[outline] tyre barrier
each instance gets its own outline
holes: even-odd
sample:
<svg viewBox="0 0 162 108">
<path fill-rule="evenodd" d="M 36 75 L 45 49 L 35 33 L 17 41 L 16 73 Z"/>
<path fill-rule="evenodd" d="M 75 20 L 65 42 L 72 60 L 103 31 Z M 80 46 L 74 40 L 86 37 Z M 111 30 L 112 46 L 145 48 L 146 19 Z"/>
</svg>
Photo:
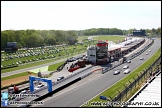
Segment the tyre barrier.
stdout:
<svg viewBox="0 0 162 108">
<path fill-rule="evenodd" d="M 97 70 L 102 70 L 102 68 L 99 68 L 94 70 L 91 72 L 99 71 Z"/>
</svg>

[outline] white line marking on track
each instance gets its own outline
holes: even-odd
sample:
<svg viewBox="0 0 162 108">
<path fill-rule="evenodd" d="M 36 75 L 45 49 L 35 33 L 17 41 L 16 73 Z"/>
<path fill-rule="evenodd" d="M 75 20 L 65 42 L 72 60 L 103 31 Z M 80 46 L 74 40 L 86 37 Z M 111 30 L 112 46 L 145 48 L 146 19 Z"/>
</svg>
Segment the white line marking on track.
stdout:
<svg viewBox="0 0 162 108">
<path fill-rule="evenodd" d="M 54 96 L 50 97 L 46 99 L 45 98 L 43 102 L 47 101 L 58 96 L 63 94 L 71 90 L 83 85 L 93 80 L 96 80 L 104 74 L 102 74 L 92 79 L 88 79 L 88 81 L 86 81 L 86 82 L 76 86 L 68 90 Z M 38 105 L 32 105 L 32 107 L 36 106 Z"/>
</svg>

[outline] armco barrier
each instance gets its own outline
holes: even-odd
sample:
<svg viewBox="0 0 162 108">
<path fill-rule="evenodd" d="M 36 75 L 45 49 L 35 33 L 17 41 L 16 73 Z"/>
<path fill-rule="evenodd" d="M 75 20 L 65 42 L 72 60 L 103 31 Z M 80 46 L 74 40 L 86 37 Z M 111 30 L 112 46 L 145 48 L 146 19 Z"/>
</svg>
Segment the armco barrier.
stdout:
<svg viewBox="0 0 162 108">
<path fill-rule="evenodd" d="M 49 96 L 51 96 L 61 90 L 65 88 L 78 81 L 82 79 L 81 78 L 80 76 L 79 78 L 77 78 L 74 80 L 56 89 L 51 92 L 44 95 L 42 95 L 42 96 L 32 100 L 33 101 L 40 101 L 48 97 Z M 32 105 L 20 105 L 22 106 L 18 106 L 21 107 L 28 107 Z"/>
<path fill-rule="evenodd" d="M 84 71 L 89 69 L 93 67 L 94 66 L 91 66 L 83 70 L 76 73 L 70 75 L 59 81 L 53 82 L 52 81 L 52 86 L 53 86 L 61 82 L 74 76 L 82 72 L 84 72 Z"/>
<path fill-rule="evenodd" d="M 81 75 L 81 79 L 82 79 L 87 76 L 91 74 L 92 74 L 92 72 L 88 72 L 88 73 L 82 76 Z"/>
<path fill-rule="evenodd" d="M 73 76 L 86 70 L 92 67 L 91 65 L 90 67 L 83 70 L 77 73 L 70 75 L 70 77 L 67 77 L 62 80 L 56 82 L 52 82 L 52 86 L 53 85 L 57 84 Z M 32 93 L 36 93 L 47 88 L 47 86 L 43 87 L 42 88 L 35 91 Z M 80 77 L 79 78 L 80 79 L 81 79 L 91 74 L 92 74 L 92 72 L 88 72 L 88 73 Z M 76 81 L 78 78 L 77 79 L 76 79 L 61 87 L 60 88 L 65 87 L 67 87 L 65 86 L 73 83 L 76 82 Z M 39 99 L 43 99 L 47 97 L 50 93 L 48 93 L 44 95 L 40 97 L 39 98 Z M 19 106 L 22 107 L 27 107 L 31 105 L 21 105 L 23 106 Z M 37 101 L 35 100 L 37 99 L 33 100 L 33 101 Z M 78 79 L 78 81 L 79 81 L 79 80 Z M 54 91 L 55 91 L 55 90 L 54 89 Z M 52 92 L 53 94 L 53 91 Z M 59 88 L 58 88 L 58 89 L 59 89 Z"/>
<path fill-rule="evenodd" d="M 90 68 L 94 66 L 91 66 L 83 70 L 69 76 L 59 81 L 53 82 L 52 81 L 52 86 L 53 86 L 67 79 L 72 77 L 73 76 L 85 71 L 86 70 L 90 69 Z M 34 91 L 33 93 L 38 93 L 38 92 L 43 90 L 47 88 L 47 86 L 43 87 L 39 89 Z M 85 77 L 89 75 L 90 74 L 92 73 L 89 73 L 88 75 L 87 73 Z"/>
<path fill-rule="evenodd" d="M 68 86 L 78 81 L 91 74 L 92 74 L 92 70 L 91 72 L 89 72 L 86 74 L 78 78 L 77 78 L 74 80 L 56 89 L 51 92 L 44 95 L 33 100 L 31 101 L 40 101 L 49 96 L 50 96 L 59 91 L 62 89 L 63 89 Z M 21 107 L 28 107 L 31 105 L 20 105 L 22 106 L 18 106 Z M 57 84 L 60 82 L 56 82 L 52 84 L 58 83 Z M 42 89 L 46 89 L 44 88 L 46 87 L 42 88 Z M 60 81 L 61 81 L 61 80 L 60 79 Z"/>
<path fill-rule="evenodd" d="M 52 87 L 53 86 L 65 80 L 66 79 L 70 78 L 82 72 L 84 72 L 84 71 L 89 69 L 93 67 L 94 66 L 91 66 L 83 70 L 76 73 L 69 75 L 71 76 L 66 77 L 63 79 L 54 83 L 52 83 Z"/>
</svg>

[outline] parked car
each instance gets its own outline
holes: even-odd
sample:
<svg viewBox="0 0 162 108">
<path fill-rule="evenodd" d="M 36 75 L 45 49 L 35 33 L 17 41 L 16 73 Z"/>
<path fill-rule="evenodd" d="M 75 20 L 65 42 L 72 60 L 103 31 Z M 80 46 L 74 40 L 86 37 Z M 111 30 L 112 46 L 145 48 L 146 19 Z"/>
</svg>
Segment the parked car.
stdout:
<svg viewBox="0 0 162 108">
<path fill-rule="evenodd" d="M 19 93 L 21 94 L 27 94 L 27 92 L 28 91 L 24 90 Z"/>
<path fill-rule="evenodd" d="M 39 84 L 37 88 L 40 88 L 44 86 L 43 84 Z"/>
<path fill-rule="evenodd" d="M 57 81 L 61 81 L 59 80 L 64 79 L 64 76 L 59 76 L 57 79 Z"/>
<path fill-rule="evenodd" d="M 102 68 L 102 71 L 109 69 L 107 68 L 109 67 L 106 67 Z"/>
<path fill-rule="evenodd" d="M 67 59 L 67 62 L 72 62 L 73 60 L 74 59 L 71 58 Z"/>
<path fill-rule="evenodd" d="M 122 68 L 125 69 L 130 68 L 128 67 L 130 66 L 126 65 Z"/>
<path fill-rule="evenodd" d="M 145 58 L 141 57 L 140 60 L 143 60 Z"/>
<path fill-rule="evenodd" d="M 127 63 L 131 63 L 131 61 L 129 60 L 127 60 Z"/>
<path fill-rule="evenodd" d="M 116 70 L 114 73 L 114 75 L 116 75 L 120 73 L 120 70 Z"/>
<path fill-rule="evenodd" d="M 130 69 L 127 69 L 122 73 L 127 74 L 130 72 Z"/>
<path fill-rule="evenodd" d="M 36 87 L 34 89 L 35 91 L 39 89 L 41 89 Z"/>
<path fill-rule="evenodd" d="M 67 58 L 67 62 L 72 62 L 76 60 L 76 57 L 72 57 L 68 59 Z"/>
</svg>

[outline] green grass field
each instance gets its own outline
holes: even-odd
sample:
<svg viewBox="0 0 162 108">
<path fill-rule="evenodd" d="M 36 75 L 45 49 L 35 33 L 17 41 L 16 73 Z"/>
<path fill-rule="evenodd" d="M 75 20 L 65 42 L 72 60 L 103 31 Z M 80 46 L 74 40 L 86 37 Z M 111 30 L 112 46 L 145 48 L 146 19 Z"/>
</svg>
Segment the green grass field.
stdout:
<svg viewBox="0 0 162 108">
<path fill-rule="evenodd" d="M 55 64 L 51 65 L 48 67 L 48 71 L 53 71 L 57 70 L 57 68 L 61 65 L 65 63 L 66 62 L 62 62 Z"/>
<path fill-rule="evenodd" d="M 31 70 L 28 71 L 30 72 L 36 73 L 41 72 L 47 72 L 48 70 L 48 66 L 45 66 L 43 67 L 38 68 Z"/>
<path fill-rule="evenodd" d="M 50 57 L 49 59 L 45 59 L 41 61 L 40 60 L 38 61 L 33 62 L 26 64 L 21 65 L 21 66 L 5 69 L 2 70 L 1 68 L 1 73 L 9 72 L 12 71 L 21 69 L 30 67 L 39 65 L 55 61 L 60 59 L 61 57 L 62 59 L 65 58 L 70 57 L 74 55 L 80 54 L 86 52 L 87 46 L 90 44 L 96 44 L 96 41 L 95 43 L 91 42 L 85 42 L 88 44 L 82 45 L 69 45 L 65 51 L 63 48 L 64 47 L 58 47 L 58 49 L 62 49 L 63 50 L 59 53 L 55 54 L 51 54 L 48 56 L 55 55 L 56 57 L 57 58 L 52 58 Z M 11 64 L 14 62 L 14 63 L 20 60 L 21 61 L 26 60 L 30 60 L 34 58 L 44 58 L 42 57 L 47 56 L 47 53 L 46 55 L 34 56 L 22 58 L 12 59 L 7 61 L 3 61 L 3 63 L 1 60 L 1 64 L 5 65 L 6 63 L 6 65 Z M 94 37 L 97 38 L 99 40 L 104 40 L 115 41 L 122 40 L 126 37 L 121 36 L 123 37 L 119 36 L 97 36 L 99 37 Z M 88 38 L 90 36 L 79 36 L 78 39 L 80 40 Z M 24 50 L 23 52 L 25 52 Z M 60 53 L 60 57 L 59 55 Z"/>
<path fill-rule="evenodd" d="M 28 72 L 24 72 L 22 73 L 16 74 L 9 76 L 1 78 L 1 81 L 10 79 L 19 77 L 29 75 L 29 73 Z"/>
<path fill-rule="evenodd" d="M 82 42 L 82 40 L 86 39 L 90 36 L 78 36 L 78 42 Z"/>
<path fill-rule="evenodd" d="M 122 37 L 116 36 L 97 36 L 95 37 L 94 38 L 94 39 L 99 40 L 106 40 L 115 42 L 119 40 L 123 40 L 125 37 L 120 36 Z"/>
<path fill-rule="evenodd" d="M 36 74 L 40 71 L 38 70 L 41 70 L 41 72 L 48 71 L 53 71 L 57 70 L 58 67 L 64 63 L 65 62 L 62 62 L 48 66 L 46 66 L 44 67 L 31 70 L 29 71 Z M 22 73 L 16 74 L 9 76 L 1 78 L 1 81 L 10 79 L 19 77 L 29 75 L 29 73 L 28 72 L 24 72 Z"/>
<path fill-rule="evenodd" d="M 113 98 L 119 93 L 118 90 L 120 91 L 124 90 L 124 86 L 122 85 L 129 83 L 129 81 L 131 82 L 135 80 L 133 79 L 137 77 L 137 73 L 138 75 L 142 74 L 139 72 L 141 72 L 149 66 L 160 56 L 161 52 L 161 46 L 156 53 L 149 59 L 139 67 L 135 70 L 132 72 L 127 76 L 112 86 L 103 92 L 101 93 L 97 96 L 90 100 L 89 103 L 93 102 L 97 102 L 98 101 L 102 102 L 106 102 L 106 100 L 101 100 L 99 96 L 101 95 L 104 96 Z M 89 104 L 85 106 L 83 104 L 83 107 L 91 107 L 90 104 Z"/>
</svg>

